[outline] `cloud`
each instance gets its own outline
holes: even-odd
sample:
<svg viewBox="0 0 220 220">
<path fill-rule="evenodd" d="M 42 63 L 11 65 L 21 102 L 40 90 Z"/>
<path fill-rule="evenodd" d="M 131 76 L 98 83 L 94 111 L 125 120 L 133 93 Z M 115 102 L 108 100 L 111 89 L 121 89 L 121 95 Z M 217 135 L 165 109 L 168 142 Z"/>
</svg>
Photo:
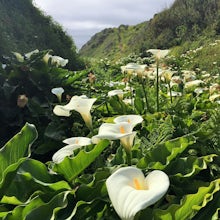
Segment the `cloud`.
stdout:
<svg viewBox="0 0 220 220">
<path fill-rule="evenodd" d="M 95 0 L 91 1 L 85 0 L 78 0 L 74 1 L 70 0 L 35 0 L 35 4 L 38 7 L 48 15 L 52 16 L 54 20 L 61 24 L 64 28 L 73 38 L 78 48 L 79 48 L 91 38 L 95 33 L 100 31 L 105 28 L 112 27 L 116 27 L 122 24 L 129 25 L 134 25 L 150 19 L 156 13 L 160 12 L 165 8 L 170 6 L 174 1 L 174 0 L 130 0 Z"/>
</svg>

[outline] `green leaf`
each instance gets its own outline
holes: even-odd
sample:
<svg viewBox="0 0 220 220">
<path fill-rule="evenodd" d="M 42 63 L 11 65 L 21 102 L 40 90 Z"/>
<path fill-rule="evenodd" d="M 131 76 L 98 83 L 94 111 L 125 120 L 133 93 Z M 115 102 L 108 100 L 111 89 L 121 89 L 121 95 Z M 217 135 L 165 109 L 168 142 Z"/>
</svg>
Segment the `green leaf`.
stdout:
<svg viewBox="0 0 220 220">
<path fill-rule="evenodd" d="M 88 175 L 83 176 L 83 175 L 78 179 L 76 180 L 79 181 L 81 184 L 79 188 L 78 188 L 76 192 L 76 196 L 78 200 L 91 201 L 95 199 L 107 196 L 107 190 L 105 184 L 106 179 L 111 175 L 111 173 L 110 169 L 106 169 L 97 170 L 92 177 L 92 178 L 90 183 L 87 183 L 88 179 L 89 179 Z"/>
<path fill-rule="evenodd" d="M 213 158 L 217 156 L 216 154 L 213 154 L 204 156 L 201 157 L 191 156 L 183 158 L 179 158 L 175 161 L 166 167 L 165 172 L 168 173 L 170 174 L 168 175 L 173 175 L 179 177 L 190 177 L 195 175 L 201 171 L 202 170 L 207 169 L 207 165 L 213 161 Z"/>
<path fill-rule="evenodd" d="M 109 144 L 109 141 L 107 140 L 102 140 L 101 142 L 94 147 L 91 151 L 87 152 L 86 152 L 83 150 L 80 151 L 76 156 L 72 158 L 66 157 L 62 162 L 58 164 L 54 164 L 53 171 L 58 173 L 64 176 L 70 182 L 93 162 L 102 152 Z"/>
<path fill-rule="evenodd" d="M 208 203 L 206 207 L 200 210 L 193 219 L 194 220 L 219 220 L 220 208 L 219 209 L 220 205 L 220 192 L 218 192 L 214 195 L 214 199 L 210 202 Z"/>
<path fill-rule="evenodd" d="M 59 211 L 66 208 L 68 204 L 68 198 L 67 198 L 71 193 L 71 191 L 65 191 L 55 195 L 51 200 L 45 202 L 43 198 L 40 197 L 42 196 L 37 196 L 24 206 L 25 205 L 15 207 L 15 209 L 11 211 L 1 214 L 6 217 L 2 219 L 13 220 L 34 220 L 45 219 L 43 220 L 49 219 L 47 220 L 57 219 L 56 216 Z"/>
<path fill-rule="evenodd" d="M 19 204 L 26 203 L 34 193 L 35 196 L 46 193 L 48 199 L 53 196 L 62 191 L 71 190 L 71 188 L 66 181 L 61 181 L 55 182 L 55 179 L 53 175 L 49 174 L 47 167 L 39 161 L 30 159 L 27 159 L 20 165 L 14 177 L 13 181 L 7 182 L 7 186 L 4 191 L 4 195 L 1 201 L 3 203 L 12 204 L 14 205 Z"/>
<path fill-rule="evenodd" d="M 129 113 L 130 110 L 126 104 L 121 100 L 119 98 L 116 94 L 115 96 L 110 97 L 109 99 L 109 103 L 115 113 L 120 114 L 124 114 Z"/>
<path fill-rule="evenodd" d="M 199 187 L 197 193 L 193 194 L 189 194 L 183 197 L 180 204 L 175 204 L 171 205 L 168 209 L 164 210 L 162 210 L 156 209 L 154 213 L 155 218 L 153 219 L 158 220 L 158 219 L 167 220 L 173 220 L 173 219 L 177 220 L 190 219 L 198 213 L 198 211 L 207 206 L 209 202 L 213 200 L 213 198 L 214 194 L 220 190 L 220 179 L 218 179 L 213 181 L 207 186 Z"/>
<path fill-rule="evenodd" d="M 147 152 L 144 158 L 140 159 L 137 165 L 138 168 L 144 169 L 148 168 L 149 169 L 158 169 L 162 170 L 173 160 L 180 154 L 189 146 L 195 143 L 195 137 L 191 134 L 190 134 L 171 140 L 170 140 L 160 144 L 151 151 Z"/>
<path fill-rule="evenodd" d="M 1 148 L 0 153 L 0 183 L 2 183 L 3 179 L 3 178 L 6 174 L 9 167 L 14 164 L 18 162 L 19 162 L 20 159 L 30 156 L 30 147 L 37 137 L 37 132 L 35 126 L 31 124 L 27 123 L 26 123 L 19 133 L 14 136 L 11 140 L 7 142 L 3 148 Z"/>
</svg>

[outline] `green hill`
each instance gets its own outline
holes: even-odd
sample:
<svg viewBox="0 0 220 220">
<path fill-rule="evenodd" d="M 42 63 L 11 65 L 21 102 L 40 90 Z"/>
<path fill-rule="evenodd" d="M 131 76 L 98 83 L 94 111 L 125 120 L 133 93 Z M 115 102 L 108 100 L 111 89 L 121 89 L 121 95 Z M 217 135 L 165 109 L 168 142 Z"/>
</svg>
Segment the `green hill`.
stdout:
<svg viewBox="0 0 220 220">
<path fill-rule="evenodd" d="M 62 28 L 59 24 L 53 21 L 51 17 L 47 16 L 41 11 L 33 5 L 32 0 L 0 0 L 0 55 L 11 55 L 11 52 L 14 51 L 21 53 L 26 53 L 36 49 L 43 50 L 47 49 L 51 49 L 55 55 L 57 55 L 70 60 L 67 67 L 74 70 L 81 68 L 82 64 L 76 51 L 76 47 L 72 38 L 65 33 Z"/>
<path fill-rule="evenodd" d="M 154 15 L 154 17 L 150 20 L 134 26 L 128 26 L 122 25 L 117 28 L 108 28 L 96 34 L 84 45 L 80 51 L 80 54 L 87 57 L 95 57 L 100 58 L 107 57 L 117 59 L 122 56 L 125 56 L 133 52 L 138 53 L 143 52 L 150 48 L 170 48 L 175 46 L 182 45 L 187 42 L 199 41 L 203 40 L 204 42 L 208 39 L 216 39 L 220 33 L 220 0 L 176 0 L 171 7 L 164 10 L 160 13 Z"/>
</svg>

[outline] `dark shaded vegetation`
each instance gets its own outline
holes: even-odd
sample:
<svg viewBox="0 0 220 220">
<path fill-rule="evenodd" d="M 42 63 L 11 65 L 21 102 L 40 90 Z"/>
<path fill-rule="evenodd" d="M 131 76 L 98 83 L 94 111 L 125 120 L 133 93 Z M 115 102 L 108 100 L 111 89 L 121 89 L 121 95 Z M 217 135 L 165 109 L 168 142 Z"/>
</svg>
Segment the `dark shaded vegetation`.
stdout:
<svg viewBox="0 0 220 220">
<path fill-rule="evenodd" d="M 61 26 L 57 23 L 49 16 L 44 15 L 44 13 L 34 6 L 32 0 L 0 0 L 0 54 L 6 56 L 10 56 L 13 51 L 21 53 L 26 53 L 36 49 L 43 50 L 49 49 L 53 51 L 54 55 L 57 55 L 69 60 L 69 62 L 66 67 L 73 70 L 81 69 L 83 67 L 83 63 L 76 51 L 76 47 L 72 38 L 65 32 Z"/>
</svg>

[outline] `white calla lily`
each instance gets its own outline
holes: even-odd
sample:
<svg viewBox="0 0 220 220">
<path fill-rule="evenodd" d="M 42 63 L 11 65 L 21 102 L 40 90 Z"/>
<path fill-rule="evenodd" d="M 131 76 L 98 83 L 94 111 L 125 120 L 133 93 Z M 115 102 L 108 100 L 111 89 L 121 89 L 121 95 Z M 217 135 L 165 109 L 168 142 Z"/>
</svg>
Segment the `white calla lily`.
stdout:
<svg viewBox="0 0 220 220">
<path fill-rule="evenodd" d="M 167 56 L 170 51 L 171 50 L 165 49 L 166 50 L 156 49 L 150 49 L 146 51 L 152 53 L 155 57 L 155 58 L 160 60 L 161 59 Z"/>
<path fill-rule="evenodd" d="M 67 145 L 56 152 L 54 154 L 52 157 L 52 161 L 55 163 L 59 163 L 63 161 L 65 157 L 69 156 L 73 154 L 73 150 L 74 150 L 72 146 Z M 78 148 L 81 146 L 77 145 Z M 76 147 L 75 149 L 77 149 Z"/>
<path fill-rule="evenodd" d="M 134 167 L 124 167 L 120 168 L 109 177 L 106 182 L 107 190 L 111 201 L 115 210 L 122 220 L 133 220 L 136 214 L 140 211 L 153 204 L 163 197 L 167 191 L 169 187 L 169 179 L 167 175 L 163 171 L 157 170 L 151 171 L 145 179 L 145 177 L 141 170 Z"/>
<path fill-rule="evenodd" d="M 192 81 L 186 82 L 185 84 L 185 88 L 188 89 L 194 87 L 201 86 L 199 85 L 204 84 L 204 81 L 200 80 L 194 80 Z"/>
<path fill-rule="evenodd" d="M 120 98 L 118 99 L 123 99 L 123 95 L 126 93 L 122 90 L 120 89 L 116 90 L 112 90 L 108 92 L 108 97 L 116 96 L 116 95 Z"/>
<path fill-rule="evenodd" d="M 213 94 L 215 95 L 211 95 L 209 98 L 210 101 L 212 102 L 217 101 L 215 100 L 220 98 L 220 94 Z"/>
<path fill-rule="evenodd" d="M 114 123 L 104 123 L 100 126 L 99 130 L 98 135 L 93 136 L 93 138 L 104 139 L 112 140 L 116 140 L 131 134 L 132 132 L 132 127 L 130 123 L 126 122 L 121 122 L 123 123 L 112 124 Z"/>
<path fill-rule="evenodd" d="M 53 113 L 58 116 L 62 116 L 69 117 L 71 114 L 70 110 L 66 109 L 64 106 L 60 105 L 56 105 L 53 110 Z"/>
<path fill-rule="evenodd" d="M 54 114 L 58 115 L 59 116 L 70 116 L 70 111 L 74 110 L 80 113 L 88 128 L 91 129 L 92 129 L 92 119 L 90 111 L 92 107 L 92 106 L 96 100 L 96 98 L 89 98 L 83 95 L 81 96 L 73 96 L 68 104 L 67 104 L 63 106 L 59 105 L 55 106 L 54 111 L 53 109 Z"/>
<path fill-rule="evenodd" d="M 64 93 L 64 89 L 62 87 L 59 87 L 51 89 L 51 92 L 55 95 L 57 96 L 59 102 L 61 102 L 63 91 Z"/>
<path fill-rule="evenodd" d="M 33 54 L 35 54 L 39 53 L 39 50 L 37 49 L 34 50 L 25 54 L 25 57 L 28 59 L 30 59 Z"/>
<path fill-rule="evenodd" d="M 63 140 L 63 143 L 69 144 L 59 150 L 53 155 L 52 159 L 54 163 L 59 163 L 63 161 L 65 157 L 72 155 L 74 150 L 75 150 L 82 147 L 82 146 L 86 146 L 92 144 L 92 142 L 90 138 L 84 137 L 74 137 L 70 138 Z"/>
<path fill-rule="evenodd" d="M 132 132 L 133 128 L 131 124 L 127 122 L 122 122 L 115 124 L 109 123 L 105 123 L 100 126 L 99 130 L 98 135 L 93 136 L 92 139 L 93 143 L 97 143 L 99 139 L 117 140 L 121 140 L 120 141 L 122 145 L 128 153 L 131 151 L 131 148 L 133 145 L 134 138 L 136 134 L 136 132 Z"/>
<path fill-rule="evenodd" d="M 116 123 L 127 122 L 131 124 L 133 129 L 137 124 L 142 123 L 143 119 L 140 115 L 121 115 L 123 116 L 119 116 L 114 119 L 115 124 Z"/>
<path fill-rule="evenodd" d="M 80 114 L 85 122 L 85 123 L 89 129 L 92 129 L 92 119 L 90 111 L 91 111 L 92 106 L 97 99 L 95 98 L 89 98 L 85 96 L 73 96 L 70 102 L 71 106 L 71 108 L 79 113 L 81 113 Z M 69 107 L 67 104 L 66 106 L 67 110 Z"/>
<path fill-rule="evenodd" d="M 23 57 L 20 53 L 16 52 L 12 52 L 15 56 L 17 60 L 17 61 L 22 62 L 24 62 L 24 55 Z"/>
<path fill-rule="evenodd" d="M 182 93 L 181 92 L 171 91 L 171 94 L 169 91 L 167 94 L 169 97 L 171 95 L 173 97 L 178 97 L 182 96 Z"/>
<path fill-rule="evenodd" d="M 68 138 L 64 140 L 63 139 L 63 143 L 70 145 L 76 144 L 82 146 L 84 146 L 92 144 L 91 139 L 92 138 L 82 137 L 70 137 L 72 138 Z"/>
</svg>

